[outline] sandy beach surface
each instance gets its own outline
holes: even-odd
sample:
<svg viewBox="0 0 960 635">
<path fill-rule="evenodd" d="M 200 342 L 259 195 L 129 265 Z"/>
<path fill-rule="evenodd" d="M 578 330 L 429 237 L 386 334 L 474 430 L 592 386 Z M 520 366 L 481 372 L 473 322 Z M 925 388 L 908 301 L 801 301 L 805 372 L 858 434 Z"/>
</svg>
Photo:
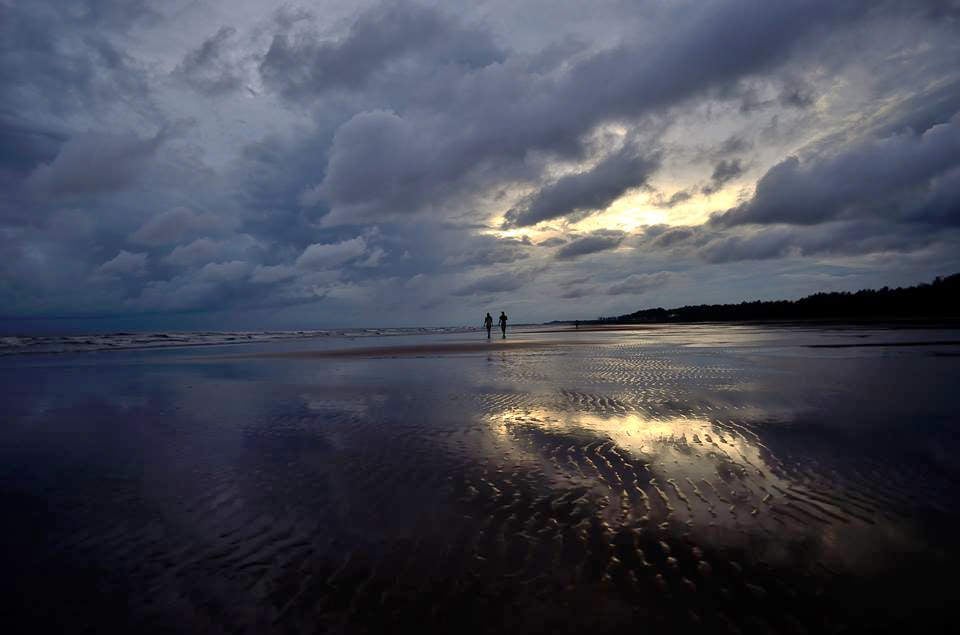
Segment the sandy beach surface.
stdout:
<svg viewBox="0 0 960 635">
<path fill-rule="evenodd" d="M 488 342 L 480 332 L 289 340 L 221 346 L 6 356 L 0 359 L 0 493 L 3 615 L 35 632 L 425 633 L 714 632 L 772 633 L 943 632 L 951 630 L 960 545 L 957 539 L 960 492 L 960 331 L 950 329 L 817 326 L 687 325 L 585 330 L 531 329 Z"/>
</svg>

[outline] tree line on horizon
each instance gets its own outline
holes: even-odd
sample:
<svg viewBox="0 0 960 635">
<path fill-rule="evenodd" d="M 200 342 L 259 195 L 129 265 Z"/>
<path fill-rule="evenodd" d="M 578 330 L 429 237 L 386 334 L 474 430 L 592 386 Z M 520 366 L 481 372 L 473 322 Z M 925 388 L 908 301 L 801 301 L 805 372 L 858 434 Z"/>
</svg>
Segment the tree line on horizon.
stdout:
<svg viewBox="0 0 960 635">
<path fill-rule="evenodd" d="M 820 292 L 795 300 L 761 301 L 742 302 L 738 304 L 693 305 L 670 309 L 653 308 L 613 317 L 600 317 L 594 323 L 640 323 L 762 320 L 862 319 L 897 318 L 941 318 L 960 317 L 960 273 L 944 277 L 938 277 L 932 282 L 909 287 L 866 289 L 854 292 Z"/>
</svg>

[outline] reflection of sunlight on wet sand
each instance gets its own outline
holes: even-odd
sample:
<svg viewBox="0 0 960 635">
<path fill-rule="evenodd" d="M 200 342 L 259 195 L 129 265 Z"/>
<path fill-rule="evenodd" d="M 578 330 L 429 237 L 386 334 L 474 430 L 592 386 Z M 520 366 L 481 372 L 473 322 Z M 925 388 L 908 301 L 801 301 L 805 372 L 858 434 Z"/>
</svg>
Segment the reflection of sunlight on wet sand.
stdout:
<svg viewBox="0 0 960 635">
<path fill-rule="evenodd" d="M 537 344 L 459 355 L 478 335 L 427 337 L 416 354 L 396 354 L 392 340 L 378 347 L 356 342 L 363 356 L 329 357 L 327 344 L 304 344 L 299 357 L 213 358 L 182 363 L 165 351 L 98 366 L 96 374 L 66 359 L 11 365 L 3 402 L 11 424 L 0 427 L 0 458 L 10 520 L 11 572 L 30 572 L 25 584 L 10 576 L 34 614 L 66 607 L 61 623 L 89 624 L 130 607 L 132 628 L 223 625 L 231 630 L 379 632 L 416 629 L 427 620 L 462 630 L 528 632 L 506 617 L 529 615 L 530 632 L 615 632 L 644 626 L 657 632 L 856 632 L 870 611 L 895 606 L 912 619 L 951 594 L 939 580 L 954 570 L 957 484 L 951 423 L 956 411 L 954 357 L 902 354 L 902 348 L 821 349 L 809 345 L 918 338 L 912 329 L 853 329 L 699 325 L 650 325 L 633 332 L 525 333 L 509 340 Z M 590 621 L 603 612 L 624 616 L 609 628 Z"/>
<path fill-rule="evenodd" d="M 723 463 L 739 472 L 752 471 L 766 479 L 780 481 L 772 472 L 767 459 L 761 453 L 763 446 L 747 433 L 739 431 L 732 425 L 724 425 L 704 419 L 683 417 L 663 418 L 646 417 L 638 414 L 627 414 L 616 416 L 601 416 L 584 413 L 526 409 L 499 413 L 491 417 L 492 430 L 505 437 L 512 436 L 517 427 L 530 426 L 549 432 L 570 434 L 585 433 L 612 441 L 615 445 L 655 468 L 662 468 L 671 474 L 702 478 L 717 475 L 718 463 Z"/>
<path fill-rule="evenodd" d="M 488 416 L 487 424 L 501 448 L 522 462 L 540 462 L 555 487 L 588 486 L 608 499 L 622 502 L 606 509 L 606 520 L 612 526 L 647 526 L 679 522 L 690 535 L 709 544 L 760 550 L 768 560 L 788 562 L 795 557 L 791 545 L 806 544 L 812 537 L 819 545 L 818 559 L 830 567 L 861 569 L 872 567 L 878 553 L 890 547 L 909 551 L 917 539 L 908 526 L 888 522 L 882 535 L 876 531 L 876 521 L 859 508 L 857 492 L 821 489 L 794 475 L 795 470 L 783 465 L 752 431 L 736 423 L 686 417 L 659 418 L 635 414 L 607 416 L 563 410 L 527 408 L 502 411 Z"/>
</svg>

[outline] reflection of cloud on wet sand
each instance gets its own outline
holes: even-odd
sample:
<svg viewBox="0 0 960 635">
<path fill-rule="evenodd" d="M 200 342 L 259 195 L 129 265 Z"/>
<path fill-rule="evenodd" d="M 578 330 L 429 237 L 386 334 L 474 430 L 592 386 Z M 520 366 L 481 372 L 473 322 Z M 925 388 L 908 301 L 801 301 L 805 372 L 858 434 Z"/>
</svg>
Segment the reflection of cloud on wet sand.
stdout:
<svg viewBox="0 0 960 635">
<path fill-rule="evenodd" d="M 555 488 L 587 487 L 609 501 L 617 501 L 598 510 L 604 521 L 615 527 L 668 529 L 671 534 L 681 533 L 712 548 L 752 548 L 769 561 L 788 566 L 816 565 L 827 569 L 870 569 L 871 559 L 891 548 L 909 552 L 922 548 L 910 523 L 891 522 L 892 511 L 879 506 L 877 499 L 838 485 L 797 477 L 797 466 L 785 466 L 748 426 L 703 418 L 647 416 L 635 413 L 615 416 L 549 409 L 515 408 L 487 415 L 489 429 L 499 441 L 519 453 L 519 463 L 538 463 Z M 796 562 L 798 544 L 814 562 Z"/>
<path fill-rule="evenodd" d="M 394 621 L 420 626 L 434 612 L 466 633 L 468 623 L 483 624 L 482 632 L 612 632 L 634 624 L 656 632 L 830 632 L 870 624 L 889 624 L 892 609 L 913 620 L 919 607 L 950 592 L 934 588 L 937 572 L 952 570 L 953 484 L 943 462 L 928 461 L 930 444 L 949 454 L 954 390 L 942 358 L 880 354 L 845 358 L 774 353 L 775 347 L 732 351 L 724 328 L 709 328 L 716 347 L 677 343 L 609 334 L 607 344 L 500 351 L 491 355 L 338 359 L 318 358 L 104 366 L 89 383 L 78 373 L 26 367 L 12 373 L 3 468 L 45 513 L 35 514 L 17 498 L 6 508 L 11 518 L 35 519 L 37 545 L 22 551 L 25 571 L 55 544 L 57 552 L 24 585 L 35 599 L 76 596 L 63 567 L 97 561 L 131 592 L 130 614 L 144 615 L 163 605 L 167 623 L 210 624 L 210 598 L 219 593 L 249 614 L 213 607 L 237 628 L 272 623 L 277 631 L 328 630 L 394 631 Z M 29 483 L 30 474 L 51 467 L 70 478 L 41 489 Z M 117 610 L 114 596 L 82 603 L 89 615 Z M 510 610 L 510 625 L 489 623 Z M 929 415 L 917 415 L 920 396 Z M 197 593 L 183 594 L 185 579 Z"/>
</svg>

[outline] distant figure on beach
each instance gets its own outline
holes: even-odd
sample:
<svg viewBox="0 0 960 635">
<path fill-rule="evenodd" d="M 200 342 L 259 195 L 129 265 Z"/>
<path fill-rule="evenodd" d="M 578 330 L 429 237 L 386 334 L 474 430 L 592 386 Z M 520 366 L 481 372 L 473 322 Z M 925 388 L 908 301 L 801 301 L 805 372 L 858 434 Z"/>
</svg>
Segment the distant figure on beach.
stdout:
<svg viewBox="0 0 960 635">
<path fill-rule="evenodd" d="M 507 322 L 508 318 L 502 310 L 499 319 L 499 324 L 503 334 L 503 338 L 505 338 L 506 334 Z"/>
<path fill-rule="evenodd" d="M 493 320 L 491 316 L 488 311 L 484 320 L 484 325 L 487 331 L 487 336 L 489 340 L 491 336 L 491 331 Z"/>
<path fill-rule="evenodd" d="M 578 320 L 576 321 L 575 322 L 575 329 L 579 329 L 579 320 Z"/>
</svg>

